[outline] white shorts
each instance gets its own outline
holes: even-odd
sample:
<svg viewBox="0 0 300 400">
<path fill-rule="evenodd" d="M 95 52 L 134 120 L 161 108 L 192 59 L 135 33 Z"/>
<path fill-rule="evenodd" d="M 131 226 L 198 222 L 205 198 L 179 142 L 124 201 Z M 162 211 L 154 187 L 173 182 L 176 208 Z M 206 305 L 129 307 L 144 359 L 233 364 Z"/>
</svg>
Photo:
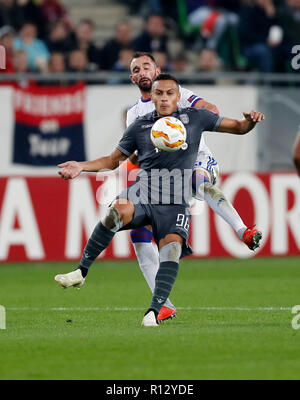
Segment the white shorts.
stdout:
<svg viewBox="0 0 300 400">
<path fill-rule="evenodd" d="M 212 155 L 206 154 L 208 153 L 199 152 L 197 158 L 197 159 L 194 165 L 193 171 L 200 169 L 205 169 L 208 173 L 210 178 L 210 182 L 214 185 L 216 182 L 219 176 L 219 166 L 217 162 Z"/>
</svg>

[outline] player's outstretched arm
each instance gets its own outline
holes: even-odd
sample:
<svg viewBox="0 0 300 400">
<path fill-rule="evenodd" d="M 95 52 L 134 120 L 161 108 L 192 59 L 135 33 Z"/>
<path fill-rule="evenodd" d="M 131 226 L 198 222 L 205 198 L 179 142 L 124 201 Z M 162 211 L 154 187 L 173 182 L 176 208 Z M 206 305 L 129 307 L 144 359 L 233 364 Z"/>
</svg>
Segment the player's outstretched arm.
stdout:
<svg viewBox="0 0 300 400">
<path fill-rule="evenodd" d="M 300 129 L 299 131 L 294 144 L 293 155 L 293 160 L 297 171 L 299 176 L 300 176 Z"/>
<path fill-rule="evenodd" d="M 246 134 L 254 128 L 256 124 L 264 120 L 265 118 L 264 114 L 261 113 L 256 111 L 252 111 L 248 113 L 243 112 L 243 114 L 245 118 L 243 120 L 239 120 L 227 118 L 223 118 L 219 126 L 218 130 L 219 132 L 223 132 L 240 135 Z"/>
<path fill-rule="evenodd" d="M 68 161 L 57 166 L 62 169 L 58 173 L 64 180 L 72 179 L 76 178 L 82 172 L 97 172 L 101 170 L 113 170 L 117 168 L 121 162 L 122 162 L 128 157 L 117 149 L 116 149 L 108 156 L 104 157 L 91 161 L 82 162 L 72 161 Z"/>
</svg>

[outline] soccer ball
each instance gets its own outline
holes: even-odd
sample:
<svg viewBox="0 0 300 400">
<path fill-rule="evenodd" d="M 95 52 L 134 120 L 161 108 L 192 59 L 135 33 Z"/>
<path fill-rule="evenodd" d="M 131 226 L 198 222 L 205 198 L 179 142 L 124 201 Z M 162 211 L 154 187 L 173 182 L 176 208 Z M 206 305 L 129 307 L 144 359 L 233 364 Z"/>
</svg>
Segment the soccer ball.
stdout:
<svg viewBox="0 0 300 400">
<path fill-rule="evenodd" d="M 185 150 L 188 146 L 186 142 L 186 130 L 182 122 L 178 119 L 174 117 L 163 117 L 155 122 L 151 130 L 150 137 L 153 144 L 157 149 L 168 152 L 172 152 L 180 150 L 180 149 Z"/>
</svg>

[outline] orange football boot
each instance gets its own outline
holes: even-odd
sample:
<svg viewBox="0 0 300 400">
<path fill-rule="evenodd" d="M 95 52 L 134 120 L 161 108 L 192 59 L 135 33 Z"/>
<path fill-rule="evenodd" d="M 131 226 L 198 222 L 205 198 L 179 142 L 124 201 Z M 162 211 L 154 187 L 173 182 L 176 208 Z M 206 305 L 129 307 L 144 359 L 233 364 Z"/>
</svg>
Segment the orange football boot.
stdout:
<svg viewBox="0 0 300 400">
<path fill-rule="evenodd" d="M 157 317 L 157 322 L 159 323 L 166 320 L 175 318 L 177 315 L 177 311 L 163 305 Z"/>
<path fill-rule="evenodd" d="M 247 228 L 243 234 L 243 240 L 245 244 L 250 248 L 248 249 L 254 250 L 260 247 L 260 242 L 262 238 L 262 233 L 256 229 L 253 228 L 255 228 L 255 224 L 254 226 L 250 227 Z"/>
</svg>

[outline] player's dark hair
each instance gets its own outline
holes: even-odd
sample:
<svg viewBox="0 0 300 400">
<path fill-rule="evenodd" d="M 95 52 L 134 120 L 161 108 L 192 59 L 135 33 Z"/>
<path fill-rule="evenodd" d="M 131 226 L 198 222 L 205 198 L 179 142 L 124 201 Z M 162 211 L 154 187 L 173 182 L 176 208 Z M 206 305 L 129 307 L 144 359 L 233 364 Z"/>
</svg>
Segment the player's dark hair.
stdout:
<svg viewBox="0 0 300 400">
<path fill-rule="evenodd" d="M 153 83 L 154 85 L 154 82 L 158 81 L 167 80 L 171 80 L 175 82 L 178 87 L 179 87 L 179 80 L 178 82 L 177 78 L 170 74 L 164 73 L 159 74 L 154 80 Z"/>
<path fill-rule="evenodd" d="M 134 53 L 132 57 L 131 62 L 134 58 L 135 59 L 145 56 L 150 58 L 155 64 L 156 65 L 157 65 L 156 61 L 154 57 L 151 53 L 147 52 L 142 52 L 138 51 Z"/>
</svg>

